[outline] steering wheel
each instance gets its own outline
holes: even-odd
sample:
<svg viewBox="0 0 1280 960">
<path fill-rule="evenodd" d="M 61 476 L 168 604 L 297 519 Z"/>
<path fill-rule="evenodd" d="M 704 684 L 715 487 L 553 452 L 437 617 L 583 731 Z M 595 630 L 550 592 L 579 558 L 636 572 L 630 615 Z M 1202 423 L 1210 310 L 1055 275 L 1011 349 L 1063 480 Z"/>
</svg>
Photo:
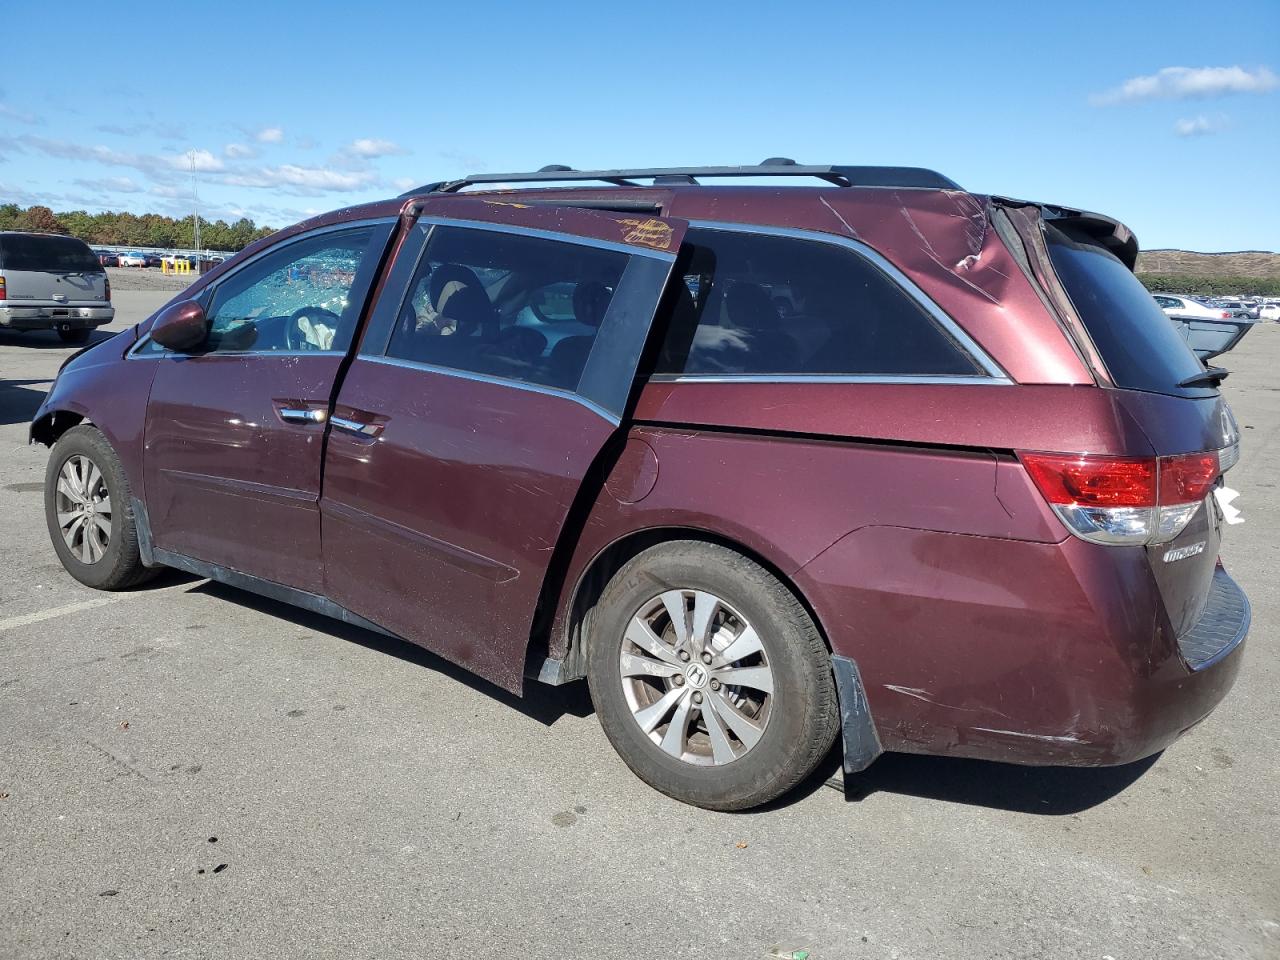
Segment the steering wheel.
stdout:
<svg viewBox="0 0 1280 960">
<path fill-rule="evenodd" d="M 334 329 L 335 335 L 341 320 L 339 316 L 331 311 L 321 307 L 308 306 L 296 310 L 286 322 L 284 331 L 286 348 L 291 351 L 323 350 L 327 348 L 306 339 L 299 326 L 299 320 L 305 317 L 314 325 L 319 321 Z"/>
</svg>

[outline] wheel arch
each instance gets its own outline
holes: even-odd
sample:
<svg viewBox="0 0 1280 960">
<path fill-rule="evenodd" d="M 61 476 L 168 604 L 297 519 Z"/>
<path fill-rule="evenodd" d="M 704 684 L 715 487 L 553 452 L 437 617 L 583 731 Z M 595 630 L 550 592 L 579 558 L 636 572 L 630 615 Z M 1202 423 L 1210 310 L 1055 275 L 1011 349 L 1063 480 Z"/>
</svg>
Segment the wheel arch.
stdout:
<svg viewBox="0 0 1280 960">
<path fill-rule="evenodd" d="M 544 596 L 540 608 L 550 612 L 550 622 L 531 636 L 528 661 L 537 676 L 537 665 L 553 651 L 562 651 L 559 683 L 585 676 L 586 634 L 595 605 L 612 576 L 624 565 L 644 550 L 665 542 L 691 540 L 714 544 L 733 551 L 755 562 L 777 579 L 799 602 L 813 622 L 828 650 L 832 649 L 831 642 L 817 611 L 793 578 L 780 565 L 758 550 L 730 536 L 709 529 L 683 525 L 665 525 L 632 530 L 618 537 L 603 547 L 584 565 L 575 580 L 565 579 L 558 596 Z M 544 583 L 544 593 L 550 593 L 550 583 Z"/>
<path fill-rule="evenodd" d="M 29 442 L 37 442 L 51 448 L 60 437 L 73 427 L 81 424 L 96 426 L 86 415 L 71 409 L 59 408 L 47 412 L 32 422 L 29 432 Z"/>
</svg>

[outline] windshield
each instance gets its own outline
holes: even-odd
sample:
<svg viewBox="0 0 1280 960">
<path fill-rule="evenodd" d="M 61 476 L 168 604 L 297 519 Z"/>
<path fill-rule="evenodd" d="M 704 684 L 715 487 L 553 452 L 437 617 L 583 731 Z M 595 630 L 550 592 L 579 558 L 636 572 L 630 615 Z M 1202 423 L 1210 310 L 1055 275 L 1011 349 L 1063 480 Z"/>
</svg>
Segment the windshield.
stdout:
<svg viewBox="0 0 1280 960">
<path fill-rule="evenodd" d="M 1123 388 L 1190 397 L 1213 395 L 1214 389 L 1204 387 L 1179 387 L 1180 383 L 1203 373 L 1204 367 L 1139 280 L 1116 256 L 1089 238 L 1045 224 L 1049 253 L 1055 270 L 1101 356 L 1115 385 Z"/>
<path fill-rule="evenodd" d="M 0 234 L 0 269 L 36 272 L 87 272 L 102 273 L 103 269 L 97 258 L 83 241 L 70 237 L 52 235 Z"/>
</svg>

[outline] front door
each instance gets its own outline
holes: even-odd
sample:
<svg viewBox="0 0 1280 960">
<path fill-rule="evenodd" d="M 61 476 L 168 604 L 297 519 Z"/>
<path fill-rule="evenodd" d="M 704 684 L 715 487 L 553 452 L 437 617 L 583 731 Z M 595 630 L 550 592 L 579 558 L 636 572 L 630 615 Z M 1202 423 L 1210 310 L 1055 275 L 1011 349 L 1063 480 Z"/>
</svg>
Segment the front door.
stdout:
<svg viewBox="0 0 1280 960">
<path fill-rule="evenodd" d="M 520 689 L 531 624 L 548 564 L 584 480 L 615 434 L 624 415 L 648 331 L 684 232 L 683 221 L 448 197 L 429 204 L 398 256 L 337 399 L 331 420 L 321 505 L 327 594 L 339 604 L 397 634 L 424 645 L 513 691 Z"/>
<path fill-rule="evenodd" d="M 309 232 L 268 249 L 201 294 L 209 319 L 209 339 L 197 350 L 180 355 L 146 342 L 133 356 L 159 364 L 150 394 L 145 431 L 144 494 L 155 547 L 307 591 L 323 591 L 318 504 L 325 423 L 339 369 L 349 348 L 376 269 L 394 223 L 368 222 Z"/>
</svg>

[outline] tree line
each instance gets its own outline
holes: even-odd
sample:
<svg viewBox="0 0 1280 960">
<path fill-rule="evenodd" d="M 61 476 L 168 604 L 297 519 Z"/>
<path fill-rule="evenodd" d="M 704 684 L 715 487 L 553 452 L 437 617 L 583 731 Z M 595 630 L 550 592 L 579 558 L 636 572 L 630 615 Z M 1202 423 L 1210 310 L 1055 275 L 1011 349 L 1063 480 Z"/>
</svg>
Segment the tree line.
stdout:
<svg viewBox="0 0 1280 960">
<path fill-rule="evenodd" d="M 1197 276 L 1182 274 L 1157 274 L 1141 273 L 1137 275 L 1149 291 L 1194 296 L 1280 296 L 1280 278 L 1263 278 L 1227 275 Z"/>
<path fill-rule="evenodd" d="M 136 214 L 125 212 L 90 213 L 80 210 L 56 213 L 46 206 L 36 205 L 26 208 L 9 203 L 0 205 L 0 230 L 30 230 L 74 236 L 91 244 L 167 248 L 195 248 L 194 221 L 192 217 L 177 219 L 157 214 Z M 230 224 L 223 220 L 211 221 L 200 218 L 200 244 L 203 249 L 236 252 L 252 242 L 275 232 L 273 227 L 258 227 L 251 219 L 242 218 Z"/>
</svg>

